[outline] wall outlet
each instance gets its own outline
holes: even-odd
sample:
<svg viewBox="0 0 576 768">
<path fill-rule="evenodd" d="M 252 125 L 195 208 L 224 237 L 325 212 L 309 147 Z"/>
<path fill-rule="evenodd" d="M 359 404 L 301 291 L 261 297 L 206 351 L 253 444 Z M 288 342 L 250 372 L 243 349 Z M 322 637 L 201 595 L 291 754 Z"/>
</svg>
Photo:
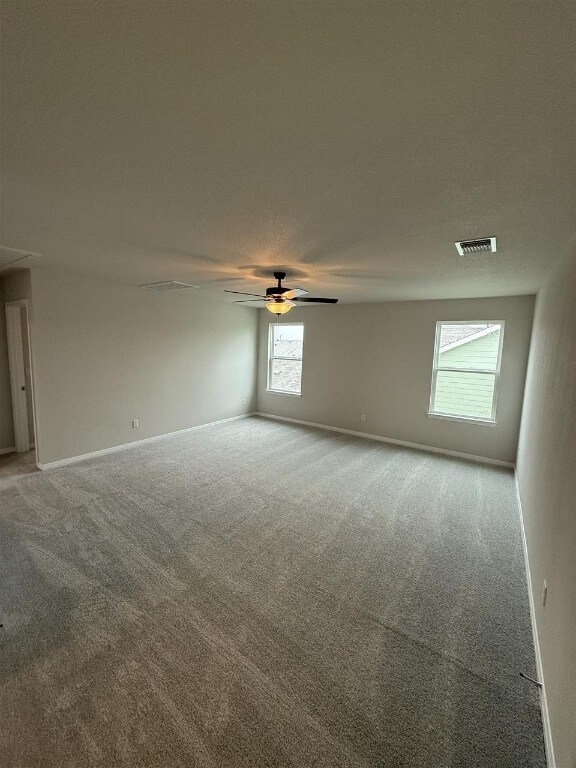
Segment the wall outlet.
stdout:
<svg viewBox="0 0 576 768">
<path fill-rule="evenodd" d="M 242 404 L 245 405 L 246 403 L 246 398 L 242 398 Z"/>
<path fill-rule="evenodd" d="M 139 420 L 137 419 L 133 419 L 132 422 L 132 427 L 134 428 L 138 428 L 139 426 Z"/>
<path fill-rule="evenodd" d="M 542 596 L 542 604 L 544 608 L 546 606 L 547 594 L 548 589 L 546 580 L 543 581 Z"/>
<path fill-rule="evenodd" d="M 365 414 L 361 414 L 360 419 L 363 422 L 367 421 L 366 420 L 366 416 Z"/>
</svg>

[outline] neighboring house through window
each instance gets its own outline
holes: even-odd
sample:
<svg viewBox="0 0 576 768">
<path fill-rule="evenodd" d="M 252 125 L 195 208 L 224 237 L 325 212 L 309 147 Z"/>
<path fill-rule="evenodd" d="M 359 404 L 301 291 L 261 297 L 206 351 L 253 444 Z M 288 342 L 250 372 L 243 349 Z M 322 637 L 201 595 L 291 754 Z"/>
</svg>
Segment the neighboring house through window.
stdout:
<svg viewBox="0 0 576 768">
<path fill-rule="evenodd" d="M 301 395 L 303 340 L 304 327 L 302 323 L 270 323 L 269 329 L 268 378 L 268 391 L 294 395 Z"/>
<path fill-rule="evenodd" d="M 437 322 L 429 415 L 491 423 L 495 423 L 498 386 L 499 381 L 504 327 L 504 322 Z"/>
</svg>

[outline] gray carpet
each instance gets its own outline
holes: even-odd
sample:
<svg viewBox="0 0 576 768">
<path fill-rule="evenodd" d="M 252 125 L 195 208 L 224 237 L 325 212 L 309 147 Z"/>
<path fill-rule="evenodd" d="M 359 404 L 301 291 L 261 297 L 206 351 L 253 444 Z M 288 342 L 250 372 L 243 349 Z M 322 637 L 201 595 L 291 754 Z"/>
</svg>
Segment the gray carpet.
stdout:
<svg viewBox="0 0 576 768">
<path fill-rule="evenodd" d="M 518 673 L 535 674 L 526 588 L 512 472 L 298 426 L 251 418 L 204 429 L 67 467 L 3 481 L 0 520 L 1 574 L 0 763 L 11 768 L 91 766 L 223 767 L 262 766 L 476 768 L 545 766 L 537 692 Z"/>
</svg>

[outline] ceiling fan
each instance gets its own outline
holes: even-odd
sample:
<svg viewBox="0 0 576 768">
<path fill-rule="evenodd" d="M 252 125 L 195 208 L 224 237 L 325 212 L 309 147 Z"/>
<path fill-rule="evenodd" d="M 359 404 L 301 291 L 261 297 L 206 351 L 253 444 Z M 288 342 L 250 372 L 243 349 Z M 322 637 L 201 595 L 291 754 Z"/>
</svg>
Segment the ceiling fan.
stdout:
<svg viewBox="0 0 576 768">
<path fill-rule="evenodd" d="M 286 276 L 286 272 L 273 272 L 274 277 L 277 281 L 277 285 L 266 289 L 265 295 L 254 294 L 228 290 L 226 292 L 241 295 L 258 296 L 258 298 L 243 300 L 239 300 L 233 303 L 264 302 L 267 310 L 279 316 L 288 312 L 294 307 L 301 303 L 336 304 L 339 299 L 331 298 L 316 298 L 307 296 L 308 291 L 298 288 L 290 289 L 282 286 L 282 281 Z"/>
</svg>

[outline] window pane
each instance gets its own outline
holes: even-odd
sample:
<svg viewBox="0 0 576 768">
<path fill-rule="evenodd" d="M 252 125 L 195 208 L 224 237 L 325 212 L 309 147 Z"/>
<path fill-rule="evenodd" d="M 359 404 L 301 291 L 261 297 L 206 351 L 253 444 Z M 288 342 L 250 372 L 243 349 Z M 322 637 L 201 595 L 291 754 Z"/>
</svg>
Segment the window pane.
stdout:
<svg viewBox="0 0 576 768">
<path fill-rule="evenodd" d="M 303 340 L 303 325 L 284 325 L 281 324 L 273 326 L 274 332 L 273 357 L 277 357 L 302 358 Z"/>
<path fill-rule="evenodd" d="M 270 388 L 276 390 L 285 391 L 299 394 L 301 390 L 301 384 L 302 362 L 299 360 L 272 360 Z"/>
<path fill-rule="evenodd" d="M 438 368 L 468 368 L 495 371 L 497 367 L 501 328 L 500 324 L 487 324 L 474 325 L 458 324 L 445 324 L 441 325 L 440 344 L 438 359 Z"/>
<path fill-rule="evenodd" d="M 443 371 L 437 371 L 436 386 L 432 410 L 436 413 L 486 419 L 491 419 L 495 382 L 495 374 Z"/>
</svg>

